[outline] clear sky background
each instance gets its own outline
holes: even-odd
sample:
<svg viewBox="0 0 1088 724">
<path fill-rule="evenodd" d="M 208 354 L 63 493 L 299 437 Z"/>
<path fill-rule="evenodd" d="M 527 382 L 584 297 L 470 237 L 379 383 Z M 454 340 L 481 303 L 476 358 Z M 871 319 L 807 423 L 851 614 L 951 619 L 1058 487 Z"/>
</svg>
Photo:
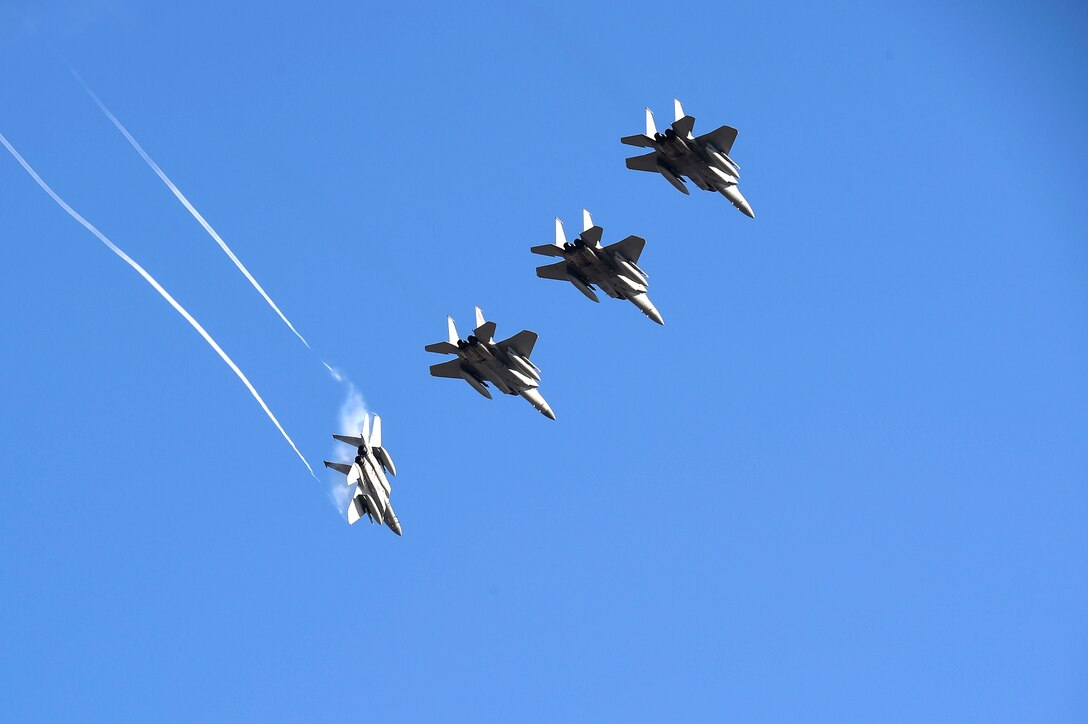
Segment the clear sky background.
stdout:
<svg viewBox="0 0 1088 724">
<path fill-rule="evenodd" d="M 739 3 L 691 4 L 165 3 L 73 1 L 0 3 L 0 129 L 65 199 L 159 278 L 237 360 L 314 466 L 332 454 L 345 388 L 330 379 L 320 360 L 342 367 L 385 421 L 385 440 L 399 467 L 393 499 L 406 534 L 345 522 L 329 500 L 330 477 L 314 481 L 229 369 L 143 281 L 55 205 L 7 154 L 0 154 L 0 718 L 11 720 L 375 720 L 1086 721 L 1088 714 L 1088 209 L 1085 200 L 1087 16 L 1083 3 Z M 675 96 L 697 120 L 696 133 L 730 123 L 754 222 L 711 193 L 678 194 L 660 177 L 626 171 L 619 136 L 641 132 L 646 104 L 667 123 Z M 594 306 L 570 286 L 536 279 L 530 246 L 551 241 L 556 214 L 575 231 L 584 205 L 611 241 L 639 233 L 663 329 L 614 299 Z M 429 378 L 424 345 L 444 338 L 446 313 L 468 330 L 477 303 L 506 335 L 533 328 L 553 423 L 518 398 L 483 399 L 461 382 Z M 90 101 L 42 36 L 48 37 L 211 222 L 314 346 L 307 352 Z"/>
</svg>

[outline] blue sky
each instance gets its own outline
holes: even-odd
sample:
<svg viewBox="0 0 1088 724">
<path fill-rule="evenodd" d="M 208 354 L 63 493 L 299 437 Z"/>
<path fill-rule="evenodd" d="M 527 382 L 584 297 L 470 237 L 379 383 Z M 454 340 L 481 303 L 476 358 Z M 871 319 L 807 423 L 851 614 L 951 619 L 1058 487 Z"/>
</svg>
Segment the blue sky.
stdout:
<svg viewBox="0 0 1088 724">
<path fill-rule="evenodd" d="M 0 471 L 0 716 L 13 720 L 382 720 L 1083 721 L 1088 715 L 1088 324 L 1084 7 L 1077 4 L 785 3 L 493 6 L 489 4 L 223 3 L 157 4 L 99 0 L 0 4 L 0 130 L 58 193 L 155 275 L 242 367 L 314 466 L 331 453 L 345 388 L 329 379 L 320 360 L 342 367 L 385 421 L 385 441 L 399 465 L 393 498 L 406 535 L 344 522 L 329 501 L 329 480 L 314 481 L 234 375 L 149 286 L 57 207 L 7 155 L 0 156 L 0 339 Z M 662 179 L 626 171 L 619 136 L 640 132 L 646 104 L 667 121 L 676 96 L 705 132 L 725 122 L 741 129 L 734 149 L 754 222 L 711 194 L 679 195 Z M 663 329 L 616 300 L 593 305 L 572 288 L 535 279 L 529 246 L 550 241 L 556 214 L 573 230 L 584 205 L 612 240 L 639 233 Z M 516 397 L 485 401 L 464 384 L 429 378 L 424 345 L 444 337 L 446 313 L 467 329 L 476 303 L 508 334 L 532 328 L 553 424 Z M 84 94 L 42 35 L 48 37 L 216 228 L 314 347 L 306 351 Z"/>
</svg>

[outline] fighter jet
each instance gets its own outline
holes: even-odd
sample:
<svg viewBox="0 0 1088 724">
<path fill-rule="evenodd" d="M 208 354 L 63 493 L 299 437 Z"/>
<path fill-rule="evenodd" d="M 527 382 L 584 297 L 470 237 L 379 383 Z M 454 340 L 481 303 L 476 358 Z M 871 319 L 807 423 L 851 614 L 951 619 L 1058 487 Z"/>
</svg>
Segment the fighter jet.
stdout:
<svg viewBox="0 0 1088 724">
<path fill-rule="evenodd" d="M 460 340 L 453 317 L 448 317 L 448 341 L 432 344 L 425 347 L 428 352 L 457 355 L 457 359 L 430 366 L 431 376 L 463 379 L 484 397 L 492 398 L 486 383 L 494 384 L 499 391 L 511 395 L 521 395 L 546 417 L 555 420 L 555 415 L 537 389 L 542 374 L 539 369 L 529 358 L 538 337 L 535 332 L 524 330 L 505 340 L 494 343 L 495 323 L 486 321 L 480 307 L 475 307 L 476 327 L 466 340 Z"/>
<path fill-rule="evenodd" d="M 594 224 L 588 211 L 583 209 L 583 232 L 572 242 L 568 242 L 560 219 L 555 219 L 555 243 L 530 248 L 533 253 L 547 256 L 562 257 L 563 261 L 537 268 L 537 277 L 571 282 L 578 290 L 594 302 L 600 301 L 592 288 L 596 286 L 612 298 L 629 300 L 650 319 L 663 326 L 663 319 L 647 296 L 647 274 L 636 265 L 646 242 L 639 236 L 631 236 L 605 247 L 600 245 L 603 229 Z"/>
<path fill-rule="evenodd" d="M 359 436 L 333 434 L 333 438 L 358 448 L 352 464 L 324 461 L 326 467 L 346 475 L 346 485 L 354 488 L 347 512 L 348 523 L 352 525 L 363 517 L 369 517 L 371 523 L 385 524 L 398 536 L 402 535 L 402 529 L 390 501 L 391 487 L 385 473 L 396 476 L 396 470 L 389 453 L 382 445 L 381 418 L 375 414 L 371 430 L 369 415 L 365 415 Z"/>
<path fill-rule="evenodd" d="M 661 173 L 681 193 L 690 194 L 683 181 L 685 176 L 699 188 L 709 191 L 718 191 L 745 215 L 754 218 L 754 212 L 737 187 L 740 166 L 728 156 L 738 132 L 735 128 L 723 126 L 712 132 L 696 137 L 691 134 L 696 119 L 685 114 L 679 100 L 674 100 L 675 122 L 663 134 L 657 131 L 652 112 L 646 108 L 646 134 L 624 137 L 621 142 L 628 145 L 655 149 L 652 153 L 626 159 L 628 169 Z"/>
</svg>

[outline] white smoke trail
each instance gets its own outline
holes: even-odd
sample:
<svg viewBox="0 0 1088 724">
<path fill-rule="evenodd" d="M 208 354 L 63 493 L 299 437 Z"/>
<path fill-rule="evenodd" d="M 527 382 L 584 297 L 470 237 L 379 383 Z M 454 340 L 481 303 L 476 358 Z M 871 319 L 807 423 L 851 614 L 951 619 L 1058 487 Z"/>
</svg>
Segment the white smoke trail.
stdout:
<svg viewBox="0 0 1088 724">
<path fill-rule="evenodd" d="M 309 348 L 309 344 L 274 302 L 262 287 L 214 229 L 195 208 L 185 196 L 100 99 L 76 71 L 69 65 L 71 73 L 104 114 L 170 190 L 178 200 L 200 224 L 208 234 L 212 237 L 251 284 L 296 336 Z"/>
<path fill-rule="evenodd" d="M 340 382 L 344 382 L 345 378 L 341 372 L 335 368 L 331 366 L 326 362 L 322 361 L 322 363 L 326 368 L 335 381 Z"/>
<path fill-rule="evenodd" d="M 326 364 L 334 378 L 345 383 L 349 389 L 339 412 L 339 433 L 349 435 L 358 434 L 362 427 L 363 418 L 367 413 L 365 402 L 359 390 L 338 370 Z M 333 471 L 329 493 L 330 499 L 339 512 L 345 517 L 350 498 L 350 489 L 345 484 L 345 478 L 340 473 Z M 333 452 L 333 461 L 348 463 L 354 458 L 351 449 L 344 444 L 337 442 Z"/>
<path fill-rule="evenodd" d="M 252 384 L 240 369 L 190 313 L 175 300 L 148 272 L 70 206 L 45 182 L 0 132 L 0 142 L 8 150 L 24 169 L 51 198 L 73 218 L 94 235 L 106 246 L 139 274 L 195 329 L 240 379 L 284 438 L 302 461 L 312 476 L 316 477 L 311 467 Z"/>
</svg>

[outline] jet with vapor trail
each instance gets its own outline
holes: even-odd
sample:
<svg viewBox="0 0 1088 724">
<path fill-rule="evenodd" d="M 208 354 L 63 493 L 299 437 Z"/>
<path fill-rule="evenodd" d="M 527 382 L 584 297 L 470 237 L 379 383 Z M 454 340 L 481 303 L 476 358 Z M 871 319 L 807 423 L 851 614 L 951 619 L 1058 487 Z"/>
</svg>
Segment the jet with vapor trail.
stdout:
<svg viewBox="0 0 1088 724">
<path fill-rule="evenodd" d="M 463 379 L 479 393 L 490 399 L 489 382 L 504 394 L 522 396 L 544 415 L 554 421 L 555 415 L 537 389 L 541 378 L 541 370 L 529 359 L 539 335 L 532 331 L 524 330 L 505 340 L 496 343 L 493 339 L 497 324 L 486 320 L 480 308 L 475 307 L 476 327 L 466 340 L 460 339 L 453 318 L 448 316 L 448 340 L 425 346 L 427 352 L 457 355 L 456 359 L 430 366 L 431 376 L 459 379 Z"/>
<path fill-rule="evenodd" d="M 595 286 L 612 298 L 628 300 L 654 322 L 663 325 L 663 319 L 647 296 L 647 274 L 637 264 L 645 244 L 645 239 L 633 235 L 607 246 L 601 246 L 602 227 L 594 225 L 589 212 L 583 208 L 583 232 L 572 242 L 568 242 L 560 219 L 555 219 L 555 243 L 531 247 L 533 253 L 547 256 L 562 257 L 562 261 L 536 268 L 538 277 L 571 282 L 579 291 L 594 302 L 600 301 L 594 291 Z"/>
<path fill-rule="evenodd" d="M 683 181 L 685 176 L 701 189 L 720 193 L 745 215 L 754 218 L 754 213 L 737 186 L 740 174 L 739 165 L 728 156 L 738 133 L 737 129 L 727 126 L 723 126 L 709 133 L 697 137 L 692 135 L 695 118 L 685 114 L 679 100 L 674 100 L 675 122 L 661 134 L 657 131 L 652 111 L 646 108 L 646 133 L 622 138 L 622 144 L 655 149 L 651 153 L 626 159 L 628 169 L 659 173 L 683 194 L 690 194 Z"/>
<path fill-rule="evenodd" d="M 375 414 L 372 429 L 369 415 L 365 415 L 359 436 L 333 434 L 333 438 L 356 447 L 356 455 L 352 464 L 324 461 L 325 466 L 346 475 L 346 485 L 354 488 L 347 512 L 347 521 L 352 525 L 363 517 L 368 517 L 372 523 L 385 524 L 398 536 L 402 535 L 402 528 L 390 502 L 391 488 L 386 472 L 395 477 L 396 469 L 389 453 L 382 445 L 381 418 Z"/>
</svg>

